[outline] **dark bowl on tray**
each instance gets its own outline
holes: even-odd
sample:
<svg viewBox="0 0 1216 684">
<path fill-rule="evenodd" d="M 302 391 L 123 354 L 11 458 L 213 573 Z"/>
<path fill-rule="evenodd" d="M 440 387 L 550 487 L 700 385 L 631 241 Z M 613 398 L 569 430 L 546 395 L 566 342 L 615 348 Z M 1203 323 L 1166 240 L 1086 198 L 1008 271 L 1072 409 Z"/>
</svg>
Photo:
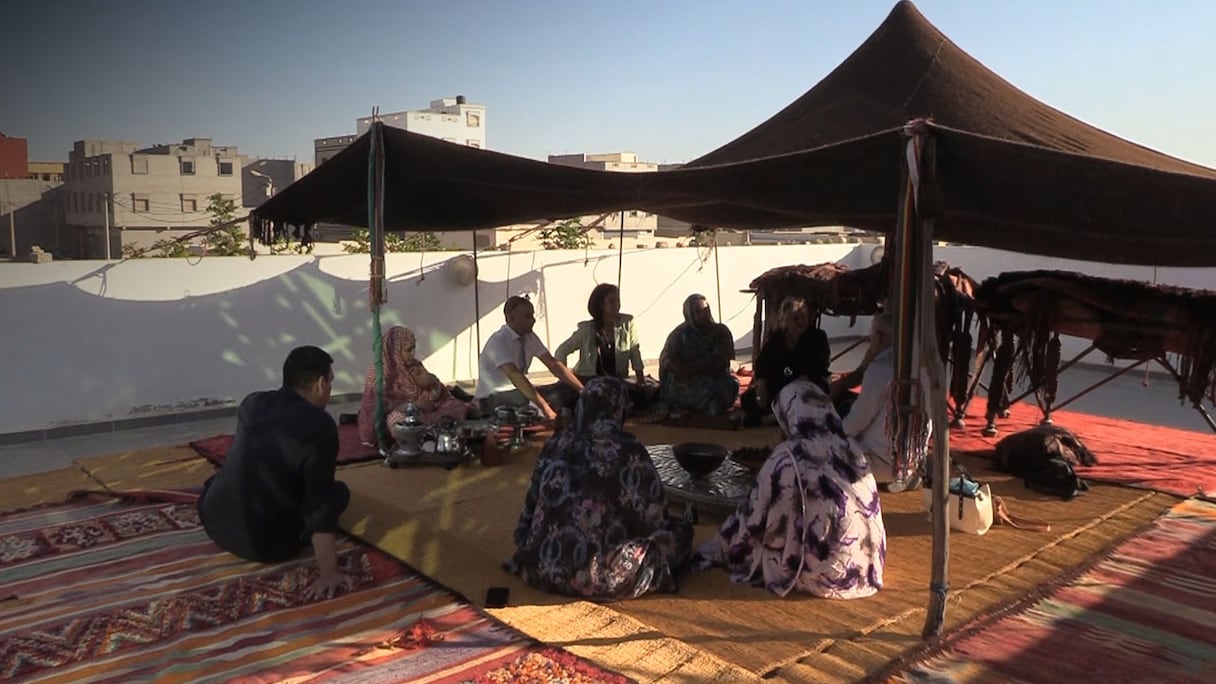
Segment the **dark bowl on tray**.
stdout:
<svg viewBox="0 0 1216 684">
<path fill-rule="evenodd" d="M 741 447 L 737 448 L 730 453 L 730 459 L 753 473 L 758 473 L 771 454 L 773 448 L 766 446 L 762 447 Z"/>
<path fill-rule="evenodd" d="M 715 444 L 694 442 L 683 442 L 672 445 L 673 454 L 679 465 L 694 476 L 705 476 L 713 472 L 720 467 L 728 455 L 728 451 L 723 447 Z"/>
</svg>

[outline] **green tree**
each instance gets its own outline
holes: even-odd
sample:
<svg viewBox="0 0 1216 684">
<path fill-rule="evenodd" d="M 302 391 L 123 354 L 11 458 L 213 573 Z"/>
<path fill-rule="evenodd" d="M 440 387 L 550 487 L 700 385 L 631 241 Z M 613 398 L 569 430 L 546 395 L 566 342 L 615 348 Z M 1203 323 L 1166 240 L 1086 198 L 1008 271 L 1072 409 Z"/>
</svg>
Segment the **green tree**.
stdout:
<svg viewBox="0 0 1216 684">
<path fill-rule="evenodd" d="M 544 249 L 579 249 L 589 247 L 592 242 L 579 218 L 572 218 L 564 221 L 550 228 L 543 229 L 537 234 Z"/>
<path fill-rule="evenodd" d="M 438 237 L 432 232 L 418 232 L 407 234 L 391 232 L 385 234 L 385 252 L 404 252 L 437 251 L 443 248 Z M 347 253 L 370 253 L 370 231 L 365 228 L 358 228 L 352 232 L 351 237 L 343 243 L 343 251 Z"/>
<path fill-rule="evenodd" d="M 224 256 L 239 256 L 248 254 L 248 235 L 237 225 L 230 225 L 210 232 L 204 238 L 204 243 L 208 254 Z M 206 210 L 210 217 L 209 223 L 213 227 L 223 226 L 230 223 L 234 220 L 237 208 L 234 200 L 225 198 L 222 194 L 216 193 L 208 196 L 209 203 Z"/>
<path fill-rule="evenodd" d="M 173 239 L 160 239 L 147 248 L 141 248 L 130 244 L 123 246 L 123 256 L 128 259 L 152 256 L 170 258 L 181 258 L 192 256 L 189 246 L 182 241 Z"/>
</svg>

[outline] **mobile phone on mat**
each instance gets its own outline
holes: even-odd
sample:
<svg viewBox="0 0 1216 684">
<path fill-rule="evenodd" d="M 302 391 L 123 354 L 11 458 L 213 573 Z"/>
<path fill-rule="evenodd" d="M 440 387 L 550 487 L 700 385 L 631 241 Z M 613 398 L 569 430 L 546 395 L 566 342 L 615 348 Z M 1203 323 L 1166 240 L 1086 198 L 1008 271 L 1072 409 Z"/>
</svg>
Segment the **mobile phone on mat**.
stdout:
<svg viewBox="0 0 1216 684">
<path fill-rule="evenodd" d="M 509 587 L 492 587 L 487 590 L 485 601 L 486 608 L 501 608 L 507 606 L 509 599 Z"/>
</svg>

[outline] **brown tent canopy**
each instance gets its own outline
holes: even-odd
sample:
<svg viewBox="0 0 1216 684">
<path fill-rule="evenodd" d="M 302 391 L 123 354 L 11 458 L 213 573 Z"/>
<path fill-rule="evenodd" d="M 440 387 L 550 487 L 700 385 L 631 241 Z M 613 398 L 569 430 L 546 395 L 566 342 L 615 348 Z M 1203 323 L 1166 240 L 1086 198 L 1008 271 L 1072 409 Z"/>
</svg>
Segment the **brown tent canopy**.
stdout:
<svg viewBox="0 0 1216 684">
<path fill-rule="evenodd" d="M 699 224 L 757 229 L 840 224 L 891 232 L 899 203 L 903 124 L 916 118 L 932 117 L 937 153 L 936 180 L 942 199 L 934 228 L 935 238 L 995 248 L 1094 261 L 1185 266 L 1216 266 L 1216 172 L 1136 145 L 1061 113 L 1012 86 L 953 44 L 908 2 L 900 2 L 877 30 L 853 54 L 814 88 L 756 129 L 677 170 L 646 174 L 624 174 L 574 169 L 453 144 L 384 126 L 386 157 L 385 227 L 389 230 L 464 230 L 534 220 L 638 208 Z M 255 219 L 264 224 L 333 222 L 367 227 L 369 134 L 255 210 Z"/>
</svg>

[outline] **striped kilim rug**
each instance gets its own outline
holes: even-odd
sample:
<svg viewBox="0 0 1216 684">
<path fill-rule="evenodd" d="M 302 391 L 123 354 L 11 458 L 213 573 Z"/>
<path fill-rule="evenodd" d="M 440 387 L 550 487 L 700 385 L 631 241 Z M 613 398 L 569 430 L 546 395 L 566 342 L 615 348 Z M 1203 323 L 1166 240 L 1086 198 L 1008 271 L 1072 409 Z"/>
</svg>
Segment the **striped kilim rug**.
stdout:
<svg viewBox="0 0 1216 684">
<path fill-rule="evenodd" d="M 1148 529 L 1125 542 L 1079 576 L 1042 597 L 1025 601 L 997 616 L 974 623 L 946 640 L 944 647 L 888 679 L 895 682 L 1216 682 L 1216 505 L 1190 499 L 1177 505 Z"/>
<path fill-rule="evenodd" d="M 627 678 L 602 670 L 563 651 L 544 647 L 513 631 L 387 555 L 349 538 L 339 544 L 340 563 L 356 576 L 356 588 L 326 601 L 303 601 L 301 594 L 314 575 L 311 557 L 270 565 L 247 563 L 217 549 L 204 534 L 193 503 L 126 503 L 112 499 L 48 507 L 0 517 L 0 680 L 98 682 L 321 681 L 429 682 L 628 682 Z"/>
</svg>

